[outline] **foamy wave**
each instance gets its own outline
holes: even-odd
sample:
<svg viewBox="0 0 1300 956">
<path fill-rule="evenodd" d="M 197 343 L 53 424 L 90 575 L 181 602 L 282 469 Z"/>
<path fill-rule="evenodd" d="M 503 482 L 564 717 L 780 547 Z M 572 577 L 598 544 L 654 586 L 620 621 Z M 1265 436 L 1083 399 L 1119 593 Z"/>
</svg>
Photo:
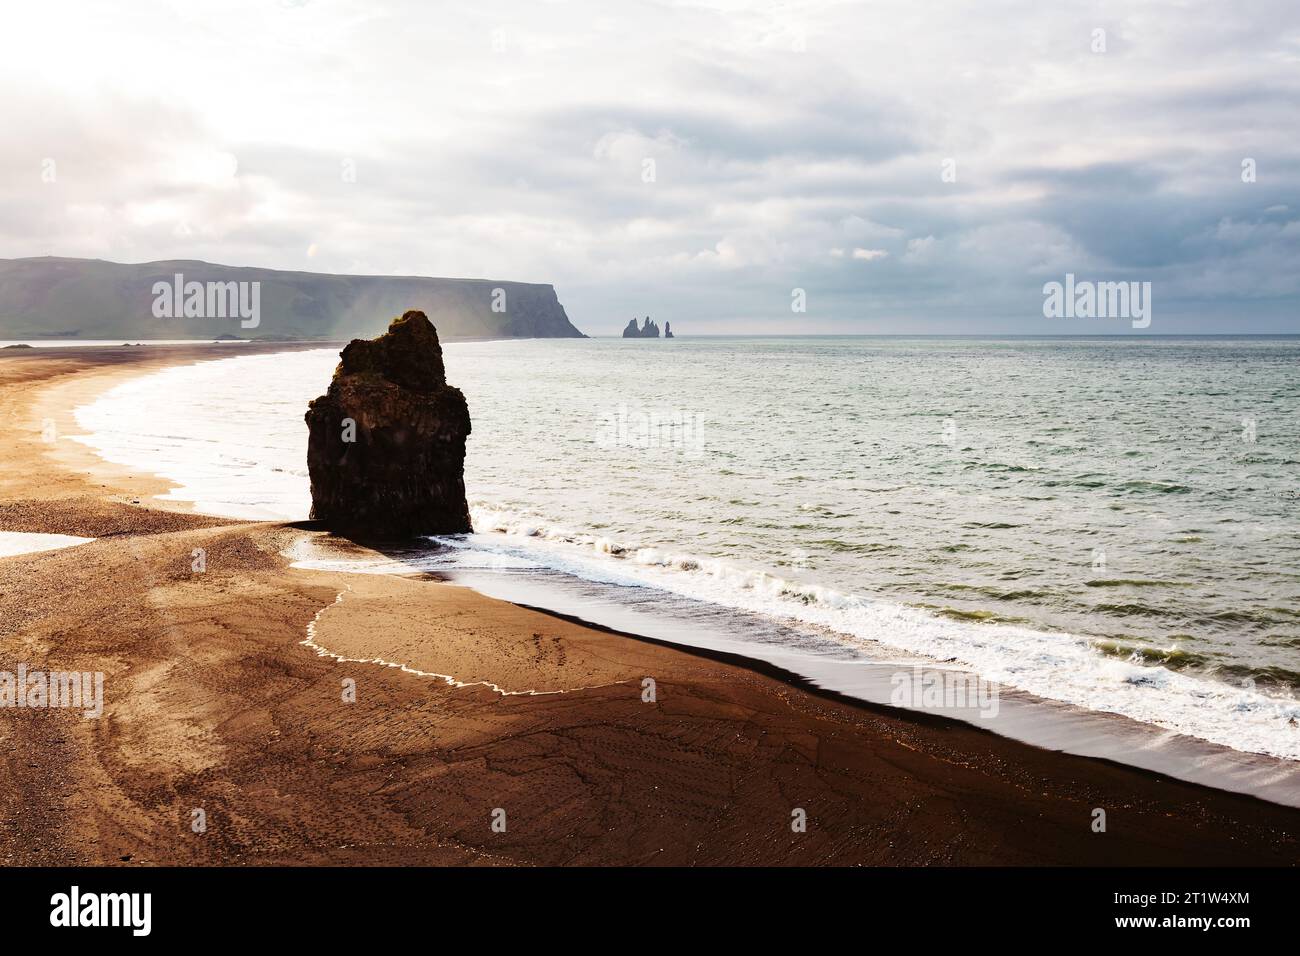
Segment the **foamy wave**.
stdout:
<svg viewBox="0 0 1300 956">
<path fill-rule="evenodd" d="M 75 419 L 89 434 L 70 436 L 94 449 L 105 461 L 146 469 L 176 485 L 161 498 L 189 502 L 200 512 L 248 520 L 295 520 L 307 517 L 310 505 L 309 483 L 305 467 L 307 435 L 300 413 L 337 360 L 337 350 L 321 349 L 285 355 L 270 354 L 211 360 L 169 368 L 119 384 L 91 403 L 74 409 Z M 246 403 L 243 390 L 276 381 L 274 397 L 259 394 L 256 402 Z"/>
<path fill-rule="evenodd" d="M 944 619 L 924 610 L 794 580 L 762 570 L 740 567 L 725 561 L 571 530 L 478 502 L 471 508 L 476 535 L 435 539 L 451 548 L 485 551 L 540 564 L 598 583 L 659 588 L 674 594 L 829 631 L 852 646 L 869 642 L 969 668 L 986 679 L 1047 699 L 1130 718 L 1246 752 L 1300 760 L 1300 702 L 1161 667 L 1135 657 L 1123 660 L 1101 653 L 1086 637 L 1003 624 L 978 624 Z"/>
</svg>

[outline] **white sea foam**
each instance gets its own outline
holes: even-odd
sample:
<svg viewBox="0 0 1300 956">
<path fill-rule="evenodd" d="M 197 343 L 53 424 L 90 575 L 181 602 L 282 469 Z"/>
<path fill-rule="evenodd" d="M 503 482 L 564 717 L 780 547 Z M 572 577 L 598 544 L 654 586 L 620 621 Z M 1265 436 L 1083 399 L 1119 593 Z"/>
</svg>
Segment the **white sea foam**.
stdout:
<svg viewBox="0 0 1300 956">
<path fill-rule="evenodd" d="M 338 357 L 334 349 L 293 353 L 243 356 L 174 367 L 120 384 L 92 403 L 75 409 L 76 422 L 89 433 L 73 437 L 93 448 L 109 462 L 148 470 L 177 485 L 163 498 L 191 502 L 201 512 L 253 520 L 299 520 L 307 517 L 311 505 L 306 463 L 307 431 L 303 418 L 307 401 L 319 393 Z"/>
<path fill-rule="evenodd" d="M 921 609 L 799 581 L 688 553 L 673 553 L 538 523 L 538 519 L 480 505 L 471 511 L 478 534 L 435 539 L 445 547 L 472 549 L 554 568 L 590 581 L 623 586 L 654 587 L 686 597 L 831 631 L 852 643 L 869 642 L 969 668 L 983 678 L 1051 700 L 1091 710 L 1117 714 L 1247 752 L 1300 760 L 1300 701 L 1172 670 L 1136 658 L 1126 659 L 1103 654 L 1085 637 L 1006 624 L 968 623 L 941 618 Z"/>
<path fill-rule="evenodd" d="M 478 567 L 526 573 L 531 568 L 550 568 L 585 580 L 621 587 L 650 588 L 836 635 L 849 648 L 883 647 L 969 668 L 985 679 L 1088 710 L 1113 713 L 1242 751 L 1300 760 L 1300 705 L 1294 699 L 1103 652 L 1085 636 L 1045 628 L 957 621 L 871 593 L 869 570 L 862 589 L 822 583 L 817 570 L 778 574 L 762 569 L 761 537 L 745 544 L 757 560 L 724 559 L 664 544 L 664 539 L 690 540 L 696 525 L 657 525 L 657 540 L 643 545 L 629 535 L 578 523 L 568 529 L 548 515 L 529 512 L 517 502 L 546 495 L 532 492 L 528 477 L 494 474 L 472 507 L 477 534 L 439 540 L 444 550 L 430 558 L 429 568 Z M 331 350 L 226 359 L 167 370 L 120 385 L 94 403 L 77 410 L 77 421 L 91 432 L 82 438 L 109 460 L 153 471 L 179 485 L 169 496 L 192 501 L 200 511 L 243 518 L 300 519 L 308 514 L 309 494 L 305 465 L 306 429 L 301 419 L 307 400 L 320 393 L 338 357 Z M 499 435 L 520 424 L 503 420 L 519 408 L 513 400 L 494 407 L 481 394 L 475 412 L 475 436 L 497 442 L 494 459 L 501 459 Z M 345 559 L 331 567 L 385 573 L 410 570 L 421 562 L 380 560 L 361 565 Z M 950 488 L 940 488 L 926 498 L 967 512 L 971 505 Z M 841 499 L 824 508 L 800 497 L 789 505 L 795 513 L 846 511 Z M 568 473 L 570 461 L 548 458 L 546 479 Z M 621 508 L 612 486 L 597 490 L 607 512 Z M 490 383 L 490 373 L 461 364 L 459 376 L 471 371 Z M 625 524 L 636 510 L 625 506 L 617 515 Z M 855 494 L 874 493 L 874 485 L 849 487 Z M 490 362 L 504 361 L 505 348 L 496 347 Z M 1005 504 L 992 517 L 1016 517 Z M 751 519 L 737 516 L 732 527 L 745 528 Z M 885 481 L 895 498 L 907 490 Z M 448 347 L 449 369 L 460 353 Z M 813 494 L 830 494 L 828 481 Z M 647 467 L 669 467 L 657 458 Z"/>
</svg>

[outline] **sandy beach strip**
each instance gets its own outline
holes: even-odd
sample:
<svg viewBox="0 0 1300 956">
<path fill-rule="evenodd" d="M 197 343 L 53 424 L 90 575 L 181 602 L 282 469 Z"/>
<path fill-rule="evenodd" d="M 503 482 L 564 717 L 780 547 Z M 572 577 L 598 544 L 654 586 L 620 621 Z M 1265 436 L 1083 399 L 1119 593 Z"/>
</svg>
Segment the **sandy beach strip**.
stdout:
<svg viewBox="0 0 1300 956">
<path fill-rule="evenodd" d="M 172 364 L 234 355 L 227 346 L 0 351 L 0 410 L 11 424 L 0 474 L 0 530 L 95 538 L 70 548 L 0 558 L 0 668 L 104 674 L 103 714 L 94 719 L 68 708 L 0 707 L 0 862 L 10 865 L 111 864 L 253 865 L 258 864 L 747 864 L 1296 865 L 1299 811 L 1094 760 L 1041 750 L 965 725 L 827 698 L 736 663 L 610 633 L 424 578 L 350 575 L 293 569 L 281 553 L 311 527 L 217 519 L 153 499 L 167 488 L 157 477 L 106 464 L 78 442 L 71 410 L 128 377 Z M 1106 810 L 1106 833 L 1092 830 L 1097 808 Z M 654 679 L 654 701 L 644 700 L 644 679 Z M 252 345 L 237 354 L 287 347 Z M 802 810 L 807 831 L 791 828 Z"/>
</svg>

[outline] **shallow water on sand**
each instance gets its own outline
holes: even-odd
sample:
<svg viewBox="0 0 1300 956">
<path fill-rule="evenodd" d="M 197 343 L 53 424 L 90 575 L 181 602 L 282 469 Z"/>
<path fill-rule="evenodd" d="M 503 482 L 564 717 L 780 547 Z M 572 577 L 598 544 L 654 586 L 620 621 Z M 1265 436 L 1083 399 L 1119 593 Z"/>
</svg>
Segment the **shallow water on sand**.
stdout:
<svg viewBox="0 0 1300 956">
<path fill-rule="evenodd" d="M 0 531 L 0 558 L 61 549 L 90 542 L 95 539 L 68 535 Z"/>
<path fill-rule="evenodd" d="M 997 340 L 844 338 L 678 340 L 515 341 L 448 345 L 448 378 L 466 392 L 474 421 L 465 472 L 478 534 L 443 544 L 494 561 L 560 572 L 628 594 L 643 588 L 832 636 L 847 648 L 883 648 L 956 664 L 1006 686 L 1087 709 L 1115 713 L 1244 751 L 1300 760 L 1300 522 L 1300 339 Z M 328 382 L 336 351 L 232 358 L 166 371 L 126 383 L 77 415 L 102 454 L 170 477 L 201 510 L 244 517 L 301 518 L 307 513 L 304 407 Z"/>
</svg>

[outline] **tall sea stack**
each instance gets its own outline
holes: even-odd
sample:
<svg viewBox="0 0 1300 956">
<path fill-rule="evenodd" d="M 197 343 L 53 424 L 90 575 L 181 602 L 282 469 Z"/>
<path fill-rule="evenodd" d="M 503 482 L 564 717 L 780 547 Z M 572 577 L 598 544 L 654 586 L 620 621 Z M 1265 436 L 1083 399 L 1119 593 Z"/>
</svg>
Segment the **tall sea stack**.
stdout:
<svg viewBox="0 0 1300 956">
<path fill-rule="evenodd" d="M 635 318 L 632 319 L 622 333 L 622 337 L 627 338 L 656 338 L 660 337 L 660 330 L 657 323 L 653 322 L 649 316 L 646 316 L 644 326 L 638 327 Z"/>
<path fill-rule="evenodd" d="M 326 394 L 310 402 L 305 418 L 309 429 L 308 462 L 312 495 L 311 517 L 321 520 L 334 532 L 356 539 L 391 540 L 431 534 L 471 532 L 463 475 L 465 444 L 471 428 L 466 400 L 460 390 L 447 384 L 437 331 L 422 311 L 409 311 L 392 322 L 387 332 L 373 340 L 353 340 L 344 350 Z"/>
</svg>

